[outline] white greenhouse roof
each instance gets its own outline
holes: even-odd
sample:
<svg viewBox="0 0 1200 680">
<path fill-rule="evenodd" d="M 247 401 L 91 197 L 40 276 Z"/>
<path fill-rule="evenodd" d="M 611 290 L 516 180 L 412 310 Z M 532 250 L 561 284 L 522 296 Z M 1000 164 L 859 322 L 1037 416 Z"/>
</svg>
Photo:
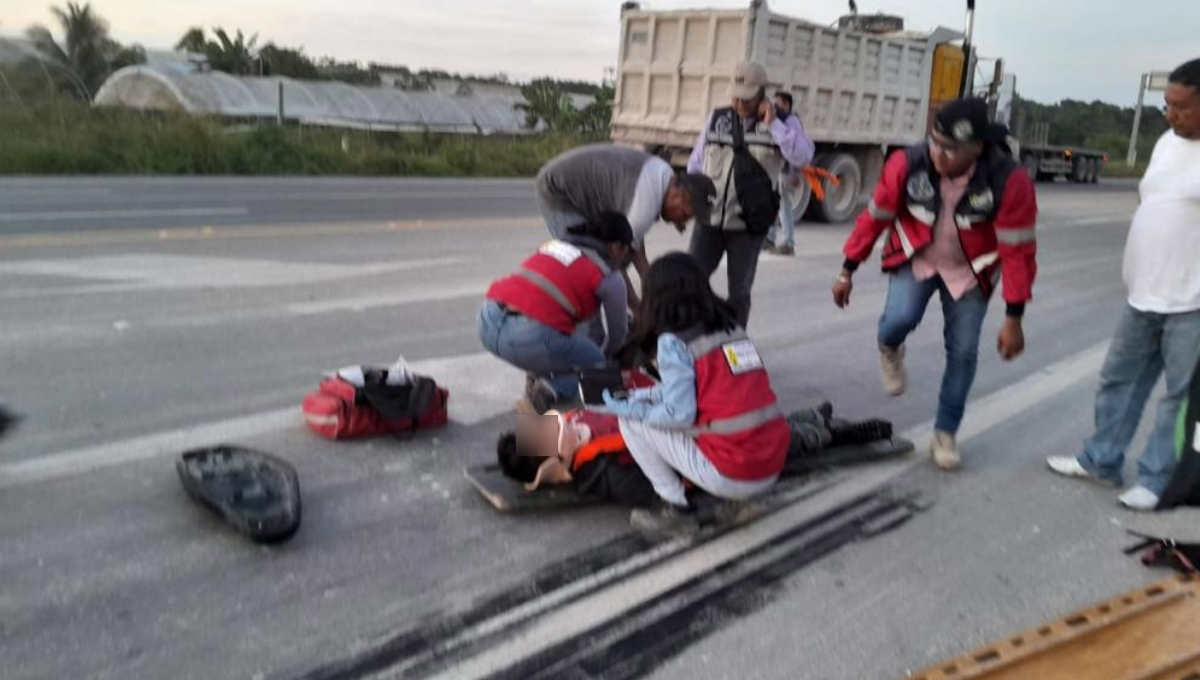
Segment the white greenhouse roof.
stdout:
<svg viewBox="0 0 1200 680">
<path fill-rule="evenodd" d="M 233 76 L 222 72 L 193 70 L 180 65 L 159 64 L 124 68 L 113 74 L 94 97 L 97 106 L 122 106 L 146 110 L 177 110 L 191 114 L 238 118 L 275 118 L 278 113 L 280 84 L 282 83 L 284 118 L 305 123 L 341 127 L 474 133 L 513 133 L 526 131 L 524 114 L 513 106 L 523 100 L 519 97 L 498 95 L 462 96 L 432 92 L 409 91 L 387 87 L 356 86 L 334 81 L 303 81 L 282 77 Z"/>
</svg>

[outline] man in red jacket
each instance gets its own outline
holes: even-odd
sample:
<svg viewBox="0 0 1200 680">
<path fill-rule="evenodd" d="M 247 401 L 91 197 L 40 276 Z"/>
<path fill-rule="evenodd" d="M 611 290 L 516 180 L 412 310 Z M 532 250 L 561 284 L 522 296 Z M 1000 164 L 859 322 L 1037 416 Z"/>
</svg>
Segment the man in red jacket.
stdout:
<svg viewBox="0 0 1200 680">
<path fill-rule="evenodd" d="M 869 255 L 880 234 L 889 231 L 882 253 L 882 269 L 889 274 L 888 295 L 878 331 L 883 389 L 895 397 L 904 392 L 908 381 L 903 362 L 905 338 L 919 325 L 931 296 L 938 292 L 943 307 L 946 359 L 931 450 L 937 466 L 948 471 L 959 467 L 960 458 L 955 438 L 975 374 L 981 329 L 990 295 L 1002 277 L 1006 316 L 996 346 L 1004 360 L 1014 359 L 1025 349 L 1021 319 L 1036 275 L 1036 196 L 1031 180 L 1004 147 L 1004 129 L 988 123 L 986 102 L 975 98 L 948 102 L 938 114 L 928 141 L 895 153 L 887 160 L 872 202 L 860 216 L 844 247 L 845 262 L 833 286 L 834 304 L 843 309 L 850 301 L 853 272 Z"/>
</svg>

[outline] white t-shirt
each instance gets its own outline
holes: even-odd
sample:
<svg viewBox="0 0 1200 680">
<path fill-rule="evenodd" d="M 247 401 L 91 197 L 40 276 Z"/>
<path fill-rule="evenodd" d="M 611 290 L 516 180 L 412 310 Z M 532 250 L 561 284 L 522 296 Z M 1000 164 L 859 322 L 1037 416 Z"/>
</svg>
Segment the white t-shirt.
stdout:
<svg viewBox="0 0 1200 680">
<path fill-rule="evenodd" d="M 1147 171 L 1139 186 L 1141 202 L 1134 215 L 1126 246 L 1123 268 L 1124 280 L 1129 292 L 1129 304 L 1140 311 L 1154 313 L 1181 313 L 1200 309 L 1200 140 L 1187 140 L 1168 130 L 1156 143 Z"/>
<path fill-rule="evenodd" d="M 664 198 L 675 173 L 668 163 L 660 158 L 654 157 L 645 163 L 639 176 L 633 198 L 626 216 L 632 228 L 635 247 L 641 247 L 650 228 L 660 220 Z"/>
</svg>

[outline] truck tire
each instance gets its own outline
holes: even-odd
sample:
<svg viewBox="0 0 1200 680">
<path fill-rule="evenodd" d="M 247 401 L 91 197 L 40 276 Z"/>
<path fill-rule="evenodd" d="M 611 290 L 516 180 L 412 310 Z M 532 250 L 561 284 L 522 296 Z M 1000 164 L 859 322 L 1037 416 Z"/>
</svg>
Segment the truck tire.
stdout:
<svg viewBox="0 0 1200 680">
<path fill-rule="evenodd" d="M 1031 181 L 1035 182 L 1039 180 L 1038 163 L 1038 159 L 1034 154 L 1028 153 L 1022 156 L 1021 161 L 1022 165 Z"/>
<path fill-rule="evenodd" d="M 1077 156 L 1073 159 L 1072 170 L 1069 176 L 1070 181 L 1077 183 L 1088 183 L 1090 163 L 1088 158 L 1081 156 Z"/>
<path fill-rule="evenodd" d="M 1097 158 L 1091 158 L 1090 162 L 1089 183 L 1096 184 L 1098 181 L 1102 165 L 1101 159 Z"/>
<path fill-rule="evenodd" d="M 840 223 L 849 221 L 854 217 L 859 207 L 859 200 L 862 184 L 862 171 L 856 158 L 852 154 L 835 152 L 820 155 L 814 160 L 814 165 L 823 168 L 839 179 L 840 185 L 835 187 L 828 182 L 822 182 L 825 193 L 825 201 L 810 201 L 809 216 L 815 220 L 830 223 Z"/>
</svg>

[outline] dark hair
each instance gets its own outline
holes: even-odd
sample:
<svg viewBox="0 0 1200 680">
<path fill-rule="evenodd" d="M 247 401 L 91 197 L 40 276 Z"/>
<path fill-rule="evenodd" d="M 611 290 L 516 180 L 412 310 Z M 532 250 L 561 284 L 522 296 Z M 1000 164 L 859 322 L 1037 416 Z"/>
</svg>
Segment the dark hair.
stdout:
<svg viewBox="0 0 1200 680">
<path fill-rule="evenodd" d="M 679 252 L 665 254 L 652 263 L 643 282 L 643 291 L 637 336 L 639 347 L 650 355 L 654 354 L 658 337 L 665 332 L 676 333 L 693 329 L 706 333 L 732 330 L 738 327 L 735 310 L 728 302 L 715 294 L 709 283 L 709 278 L 690 254 Z"/>
<path fill-rule="evenodd" d="M 616 243 L 629 246 L 633 241 L 632 227 L 624 214 L 613 211 L 604 211 L 595 218 L 584 224 L 569 228 L 566 232 L 576 235 L 593 237 L 604 243 Z"/>
<path fill-rule="evenodd" d="M 500 468 L 504 475 L 512 479 L 525 483 L 534 482 L 539 467 L 544 459 L 526 455 L 518 447 L 518 438 L 514 431 L 502 433 L 497 443 L 497 457 Z"/>
<path fill-rule="evenodd" d="M 789 109 L 794 108 L 794 102 L 793 95 L 789 92 L 780 90 L 782 91 L 776 91 L 775 96 L 781 99 L 786 102 Z"/>
<path fill-rule="evenodd" d="M 1168 82 L 1193 87 L 1200 95 L 1200 59 L 1195 59 L 1181 65 L 1171 72 L 1169 76 Z"/>
</svg>

